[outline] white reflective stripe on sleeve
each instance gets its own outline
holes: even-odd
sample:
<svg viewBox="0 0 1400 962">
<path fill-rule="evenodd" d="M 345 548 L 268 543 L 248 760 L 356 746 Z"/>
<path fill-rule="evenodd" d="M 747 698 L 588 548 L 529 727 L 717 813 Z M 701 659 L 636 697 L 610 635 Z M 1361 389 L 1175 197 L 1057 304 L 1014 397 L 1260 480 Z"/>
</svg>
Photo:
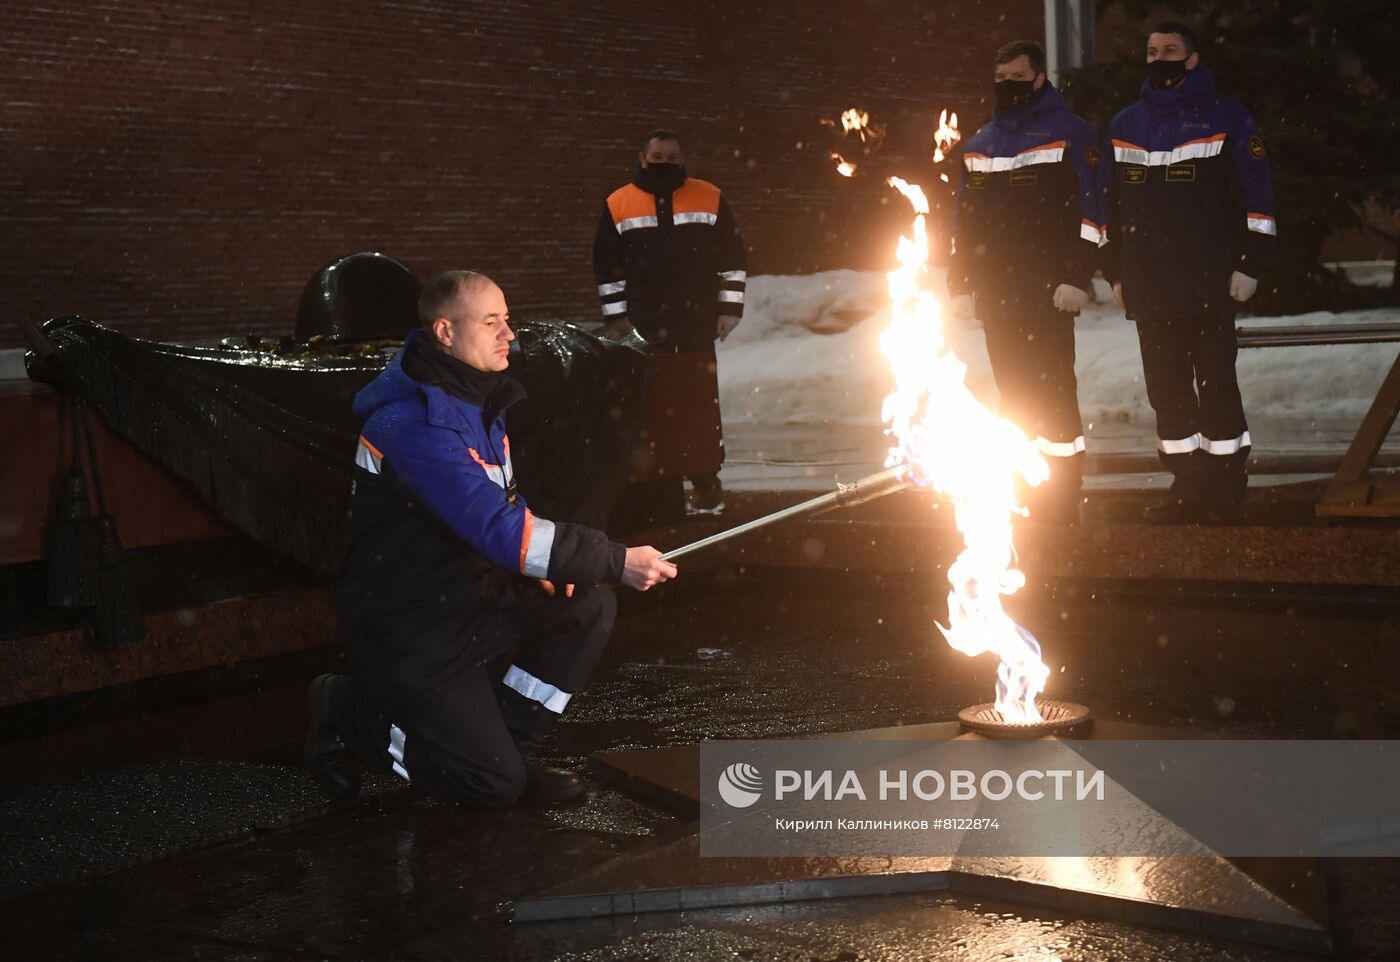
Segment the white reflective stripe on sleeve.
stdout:
<svg viewBox="0 0 1400 962">
<path fill-rule="evenodd" d="M 974 152 L 963 155 L 967 170 L 975 172 L 1004 172 L 1028 166 L 1060 162 L 1064 156 L 1065 141 L 1058 141 L 1023 151 L 1012 157 L 992 157 Z"/>
<path fill-rule="evenodd" d="M 721 290 L 718 294 L 718 298 L 721 302 L 744 303 L 744 292 L 738 291 Z"/>
<path fill-rule="evenodd" d="M 357 466 L 365 469 L 371 473 L 377 475 L 381 473 L 381 461 L 362 441 L 357 448 L 356 461 Z"/>
<path fill-rule="evenodd" d="M 485 461 L 475 449 L 468 447 L 468 453 L 491 481 L 504 490 L 506 486 L 505 472 L 502 466 Z"/>
<path fill-rule="evenodd" d="M 1214 455 L 1229 455 L 1239 452 L 1242 448 L 1251 446 L 1251 439 L 1247 430 L 1237 438 L 1222 440 L 1213 440 L 1202 436 L 1201 447 L 1208 453 Z"/>
<path fill-rule="evenodd" d="M 720 272 L 720 277 L 727 281 L 746 281 L 747 275 L 746 271 L 742 270 L 734 270 L 728 271 Z"/>
<path fill-rule="evenodd" d="M 696 211 L 698 212 L 693 212 L 675 213 L 673 216 L 673 223 L 677 225 L 695 223 L 701 223 L 710 225 L 714 225 L 717 221 L 717 215 L 714 213 Z"/>
<path fill-rule="evenodd" d="M 527 511 L 527 517 L 525 534 L 526 542 L 522 547 L 522 573 L 529 577 L 540 579 L 547 578 L 554 537 L 555 526 L 553 522 L 546 519 L 536 517 Z"/>
<path fill-rule="evenodd" d="M 1087 221 L 1081 221 L 1080 234 L 1081 239 L 1091 242 L 1097 245 L 1102 245 L 1103 241 L 1103 233 L 1097 226 Z"/>
<path fill-rule="evenodd" d="M 1113 140 L 1115 161 L 1121 163 L 1149 166 L 1168 166 L 1186 160 L 1207 158 L 1217 156 L 1222 152 L 1227 134 L 1222 133 L 1180 145 L 1168 151 L 1148 151 L 1138 146 L 1117 140 Z"/>
<path fill-rule="evenodd" d="M 517 666 L 512 665 L 504 676 L 503 683 L 528 699 L 535 701 L 557 714 L 562 714 L 572 695 L 535 677 Z"/>
<path fill-rule="evenodd" d="M 626 280 L 611 282 L 598 285 L 597 289 L 600 296 L 605 296 L 622 292 L 626 289 Z"/>
<path fill-rule="evenodd" d="M 1158 449 L 1165 454 L 1185 454 L 1199 449 L 1201 445 L 1201 438 L 1199 434 L 1194 434 L 1185 438 L 1179 439 L 1158 439 Z"/>
<path fill-rule="evenodd" d="M 1276 221 L 1272 216 L 1254 213 L 1249 213 L 1247 217 L 1248 230 L 1274 236 L 1277 235 Z"/>
<path fill-rule="evenodd" d="M 627 309 L 627 302 L 624 300 L 610 303 L 605 303 L 601 305 L 603 316 L 610 316 L 625 313 Z"/>
<path fill-rule="evenodd" d="M 1085 439 L 1082 435 L 1069 442 L 1059 442 L 1051 441 L 1042 437 L 1036 437 L 1035 442 L 1038 449 L 1044 454 L 1048 456 L 1065 458 L 1074 456 L 1079 453 L 1084 452 L 1086 448 Z"/>
<path fill-rule="evenodd" d="M 406 781 L 411 780 L 404 764 L 404 753 L 406 742 L 406 735 L 398 726 L 391 724 L 389 732 L 390 740 L 387 751 L 392 761 L 392 770 Z"/>
<path fill-rule="evenodd" d="M 617 223 L 617 229 L 620 234 L 632 229 L 658 226 L 657 216 L 653 215 L 647 215 L 625 219 Z"/>
</svg>

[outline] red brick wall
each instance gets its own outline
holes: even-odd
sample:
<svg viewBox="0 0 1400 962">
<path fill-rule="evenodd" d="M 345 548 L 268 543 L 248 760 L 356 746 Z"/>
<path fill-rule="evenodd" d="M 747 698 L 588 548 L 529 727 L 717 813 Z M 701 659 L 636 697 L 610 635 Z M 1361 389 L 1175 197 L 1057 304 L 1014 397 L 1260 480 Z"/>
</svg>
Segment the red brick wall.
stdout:
<svg viewBox="0 0 1400 962">
<path fill-rule="evenodd" d="M 628 176 L 638 134 L 661 122 L 685 134 L 693 173 L 721 184 L 745 229 L 753 272 L 792 272 L 887 263 L 895 208 L 875 179 L 852 183 L 833 174 L 819 120 L 858 102 L 892 125 L 888 156 L 922 153 L 940 106 L 959 108 L 968 130 L 983 116 L 991 53 L 1008 38 L 1042 35 L 1042 0 L 964 6 L 913 0 L 732 0 L 728 2 L 381 2 L 306 0 L 60 3 L 37 9 L 11 4 L 0 40 L 0 230 L 0 318 L 78 313 L 137 335 L 174 339 L 244 331 L 289 332 L 301 286 L 317 267 L 343 253 L 376 248 L 405 262 L 422 277 L 448 266 L 473 266 L 498 277 L 519 317 L 594 317 L 589 247 L 601 198 Z M 0 321 L 0 346 L 19 343 L 11 324 Z"/>
</svg>

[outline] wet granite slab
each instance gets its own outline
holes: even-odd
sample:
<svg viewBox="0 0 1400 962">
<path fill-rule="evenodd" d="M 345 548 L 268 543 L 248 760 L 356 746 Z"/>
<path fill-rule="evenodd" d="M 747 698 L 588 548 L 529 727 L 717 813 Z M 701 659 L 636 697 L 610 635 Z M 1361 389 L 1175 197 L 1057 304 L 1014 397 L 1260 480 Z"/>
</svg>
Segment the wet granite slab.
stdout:
<svg viewBox="0 0 1400 962">
<path fill-rule="evenodd" d="M 690 911 L 721 907 L 944 890 L 1026 903 L 1068 913 L 1305 951 L 1329 952 L 1331 944 L 1323 876 L 1316 859 L 1229 859 L 1216 855 L 1196 857 L 906 857 L 722 858 L 701 856 L 698 825 L 691 823 L 644 849 L 607 862 L 566 883 L 514 902 L 514 918 L 519 922 Z M 699 745 L 599 753 L 590 760 L 595 773 L 608 782 L 695 819 L 699 809 Z M 951 722 L 805 736 L 859 740 L 934 740 L 975 737 Z M 1075 732 L 1076 737 L 1135 739 L 1197 738 L 1194 732 L 1106 720 Z"/>
</svg>

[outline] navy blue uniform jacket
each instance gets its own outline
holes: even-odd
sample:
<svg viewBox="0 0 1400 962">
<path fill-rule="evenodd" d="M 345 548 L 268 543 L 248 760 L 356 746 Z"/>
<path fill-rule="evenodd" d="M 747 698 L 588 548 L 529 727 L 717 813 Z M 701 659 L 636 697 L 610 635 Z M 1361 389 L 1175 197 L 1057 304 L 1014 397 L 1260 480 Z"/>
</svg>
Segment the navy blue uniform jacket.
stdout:
<svg viewBox="0 0 1400 962">
<path fill-rule="evenodd" d="M 1097 136 L 1091 125 L 1070 111 L 1058 91 L 1047 81 L 1028 106 L 1006 113 L 1000 111 L 966 143 L 954 217 L 954 245 L 948 281 L 950 294 L 976 293 L 980 307 L 1027 305 L 1050 309 L 1055 288 L 1064 283 L 1089 291 L 1102 229 L 1094 165 L 1097 161 Z"/>
<path fill-rule="evenodd" d="M 1142 99 L 1120 112 L 1109 124 L 1100 171 L 1108 231 L 1101 266 L 1109 282 L 1120 281 L 1130 318 L 1235 311 L 1228 294 L 1230 274 L 1236 270 L 1257 279 L 1271 258 L 1276 234 L 1274 198 L 1264 146 L 1251 114 L 1236 102 L 1219 94 L 1212 76 L 1200 66 L 1189 72 L 1177 87 L 1161 91 L 1144 82 Z"/>
</svg>

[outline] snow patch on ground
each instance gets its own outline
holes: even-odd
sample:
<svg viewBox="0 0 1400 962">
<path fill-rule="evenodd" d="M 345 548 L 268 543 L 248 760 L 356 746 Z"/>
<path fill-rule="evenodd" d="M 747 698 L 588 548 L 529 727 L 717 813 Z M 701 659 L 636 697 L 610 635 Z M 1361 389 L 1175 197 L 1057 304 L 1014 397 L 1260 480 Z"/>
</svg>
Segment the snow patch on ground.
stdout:
<svg viewBox="0 0 1400 962">
<path fill-rule="evenodd" d="M 731 337 L 718 345 L 722 413 L 726 423 L 770 424 L 785 423 L 879 424 L 881 403 L 890 386 L 888 365 L 879 347 L 879 334 L 890 324 L 886 279 L 881 273 L 839 270 L 800 276 L 755 276 L 749 281 L 744 320 Z M 953 340 L 960 357 L 969 364 L 968 385 L 995 400 L 981 332 L 959 330 Z"/>
<path fill-rule="evenodd" d="M 887 365 L 877 340 L 889 321 L 885 279 L 881 273 L 840 270 L 800 276 L 759 275 L 750 279 L 744 322 L 718 349 L 722 410 L 726 424 L 879 424 L 880 405 L 889 386 Z M 1396 355 L 1393 344 L 1248 349 L 1240 352 L 1238 367 L 1246 411 L 1251 418 L 1313 421 L 1362 418 Z M 1078 318 L 1076 336 L 1080 401 L 1086 425 L 1137 425 L 1150 436 L 1154 420 L 1146 396 L 1135 326 L 1126 320 L 1100 280 L 1096 293 L 1099 299 Z M 949 336 L 955 351 L 968 367 L 968 387 L 987 405 L 997 403 L 983 339 L 979 329 L 957 329 Z M 1335 314 L 1323 312 L 1280 318 L 1243 319 L 1242 324 L 1275 326 L 1400 322 L 1400 309 L 1391 308 Z"/>
</svg>

